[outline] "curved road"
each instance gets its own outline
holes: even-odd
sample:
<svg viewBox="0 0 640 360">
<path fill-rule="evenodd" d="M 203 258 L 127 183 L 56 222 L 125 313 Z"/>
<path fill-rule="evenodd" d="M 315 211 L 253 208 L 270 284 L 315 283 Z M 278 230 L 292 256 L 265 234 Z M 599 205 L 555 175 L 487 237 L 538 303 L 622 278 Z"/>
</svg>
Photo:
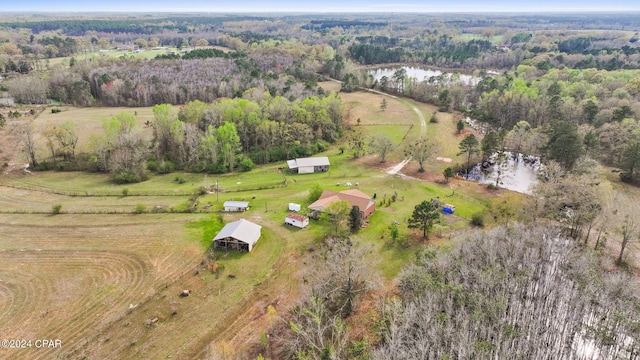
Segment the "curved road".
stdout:
<svg viewBox="0 0 640 360">
<path fill-rule="evenodd" d="M 425 137 L 426 136 L 427 128 L 427 124 L 425 118 L 423 114 L 416 106 L 412 105 L 407 102 L 403 100 L 401 100 L 405 105 L 410 106 L 417 115 L 420 121 L 421 129 L 420 133 L 421 137 Z"/>
</svg>

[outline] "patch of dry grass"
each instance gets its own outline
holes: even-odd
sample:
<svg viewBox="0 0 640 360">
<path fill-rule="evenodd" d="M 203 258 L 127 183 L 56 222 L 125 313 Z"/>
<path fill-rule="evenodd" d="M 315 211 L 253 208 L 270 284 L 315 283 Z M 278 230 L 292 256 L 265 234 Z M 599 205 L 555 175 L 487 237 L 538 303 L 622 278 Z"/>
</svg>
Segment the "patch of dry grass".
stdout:
<svg viewBox="0 0 640 360">
<path fill-rule="evenodd" d="M 152 107 L 129 108 L 121 107 L 102 107 L 80 108 L 63 106 L 59 107 L 53 107 L 63 111 L 56 113 L 44 110 L 36 119 L 34 124 L 37 130 L 41 131 L 50 126 L 60 126 L 68 121 L 72 122 L 79 137 L 77 152 L 85 152 L 89 150 L 88 145 L 91 134 L 102 134 L 102 127 L 103 121 L 122 112 L 134 114 L 137 120 L 137 127 L 142 130 L 146 136 L 151 137 L 151 127 L 145 127 L 145 121 L 153 122 L 153 118 Z"/>
</svg>

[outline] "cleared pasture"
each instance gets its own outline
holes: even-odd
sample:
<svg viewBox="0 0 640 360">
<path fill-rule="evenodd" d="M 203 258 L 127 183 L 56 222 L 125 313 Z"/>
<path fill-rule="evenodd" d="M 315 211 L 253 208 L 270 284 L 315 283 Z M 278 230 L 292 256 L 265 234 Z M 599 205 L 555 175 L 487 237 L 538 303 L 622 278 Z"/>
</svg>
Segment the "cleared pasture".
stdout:
<svg viewBox="0 0 640 360">
<path fill-rule="evenodd" d="M 409 125 L 417 123 L 415 115 L 407 111 L 406 106 L 399 100 L 391 96 L 368 92 L 360 91 L 361 92 L 343 93 L 339 94 L 345 103 L 346 117 L 347 122 L 351 125 L 357 125 L 360 118 L 360 125 Z M 387 107 L 383 110 L 380 106 L 384 98 L 387 103 Z"/>
<path fill-rule="evenodd" d="M 0 244 L 3 267 L 0 271 L 0 331 L 19 338 L 57 338 L 63 342 L 62 349 L 18 350 L 5 352 L 11 358 L 38 359 L 61 358 L 110 358 L 116 354 L 118 358 L 140 359 L 173 357 L 192 358 L 208 347 L 211 341 L 224 338 L 230 340 L 233 334 L 221 331 L 231 324 L 247 324 L 263 314 L 267 305 L 278 301 L 282 307 L 294 301 L 297 290 L 298 259 L 308 245 L 316 241 L 314 236 L 295 237 L 296 233 L 279 222 L 275 224 L 258 213 L 224 215 L 224 222 L 232 221 L 241 216 L 264 226 L 263 234 L 254 251 L 248 254 L 216 252 L 217 272 L 213 273 L 201 263 L 211 238 L 223 225 L 214 214 L 76 215 L 0 215 L 0 230 L 3 234 Z M 179 296 L 183 289 L 190 289 L 193 294 L 185 299 Z"/>
<path fill-rule="evenodd" d="M 143 212 L 149 212 L 159 209 L 166 211 L 183 208 L 188 200 L 189 196 L 94 196 L 90 198 L 74 196 L 68 196 L 38 191 L 32 191 L 19 188 L 14 188 L 3 186 L 0 191 L 0 213 L 41 213 L 45 214 L 52 213 L 52 209 L 56 206 L 60 207 L 59 212 L 63 214 L 109 214 Z"/>
<path fill-rule="evenodd" d="M 161 48 L 141 49 L 137 52 L 133 50 L 104 49 L 100 51 L 93 51 L 80 54 L 73 56 L 73 58 L 77 61 L 96 59 L 102 57 L 114 57 L 118 58 L 123 57 L 135 59 L 152 59 L 159 55 L 163 55 L 175 53 L 179 53 L 181 51 L 174 47 L 168 47 L 166 48 Z M 69 65 L 72 57 L 59 57 L 57 58 L 53 58 L 49 60 L 49 65 L 54 65 L 58 64 Z M 207 46 L 205 47 L 198 47 L 198 49 L 209 48 L 213 48 L 227 52 L 234 51 L 229 48 L 221 46 Z M 184 50 L 191 50 L 189 47 Z"/>
<path fill-rule="evenodd" d="M 505 41 L 503 35 L 494 35 L 490 33 L 484 34 L 465 33 L 463 34 L 459 34 L 455 36 L 456 39 L 466 41 L 479 40 L 486 41 L 490 41 L 493 45 L 497 46 L 502 45 Z"/>
<path fill-rule="evenodd" d="M 2 353 L 10 358 L 39 359 L 54 358 L 100 332 L 110 323 L 126 314 L 131 304 L 140 304 L 156 294 L 164 285 L 172 282 L 188 269 L 196 265 L 203 250 L 200 244 L 188 236 L 184 226 L 185 216 L 171 214 L 135 216 L 129 215 L 17 215 L 1 214 L 0 219 L 0 257 L 3 265 L 0 271 L 0 300 L 4 311 L 0 313 L 0 331 L 13 337 L 26 339 L 55 338 L 63 342 L 63 349 L 40 349 L 6 350 Z"/>
<path fill-rule="evenodd" d="M 60 172 L 48 171 L 46 172 L 37 172 L 32 175 L 6 177 L 0 180 L 1 184 L 13 187 L 64 195 L 75 196 L 182 196 L 195 194 L 199 187 L 209 183 L 209 177 L 198 174 L 177 173 L 151 176 L 148 180 L 140 183 L 119 185 L 111 182 L 109 176 L 104 174 L 81 172 Z"/>
<path fill-rule="evenodd" d="M 147 121 L 151 122 L 154 120 L 152 107 L 126 108 L 122 107 L 107 108 L 103 107 L 81 108 L 62 106 L 52 106 L 51 108 L 62 110 L 57 113 L 53 113 L 48 109 L 42 112 L 34 121 L 35 129 L 41 131 L 50 126 L 60 126 L 68 121 L 72 122 L 79 137 L 78 140 L 77 152 L 85 152 L 89 151 L 88 146 L 91 134 L 102 134 L 102 127 L 103 121 L 112 117 L 120 113 L 125 112 L 135 115 L 138 128 L 147 136 L 151 137 L 151 128 L 144 125 Z M 40 150 L 44 153 L 44 147 Z"/>
</svg>

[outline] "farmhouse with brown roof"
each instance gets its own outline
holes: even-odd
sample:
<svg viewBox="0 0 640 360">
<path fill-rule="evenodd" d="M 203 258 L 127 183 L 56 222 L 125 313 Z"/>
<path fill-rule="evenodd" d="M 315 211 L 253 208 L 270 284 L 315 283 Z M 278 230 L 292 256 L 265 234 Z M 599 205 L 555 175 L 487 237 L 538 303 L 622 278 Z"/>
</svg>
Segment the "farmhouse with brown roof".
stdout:
<svg viewBox="0 0 640 360">
<path fill-rule="evenodd" d="M 358 206 L 360 210 L 363 219 L 371 215 L 375 209 L 375 201 L 371 200 L 370 196 L 357 189 L 352 189 L 339 192 L 328 190 L 323 191 L 319 199 L 307 207 L 315 212 L 323 212 L 325 208 L 334 202 L 339 201 L 347 201 L 350 207 Z"/>
</svg>

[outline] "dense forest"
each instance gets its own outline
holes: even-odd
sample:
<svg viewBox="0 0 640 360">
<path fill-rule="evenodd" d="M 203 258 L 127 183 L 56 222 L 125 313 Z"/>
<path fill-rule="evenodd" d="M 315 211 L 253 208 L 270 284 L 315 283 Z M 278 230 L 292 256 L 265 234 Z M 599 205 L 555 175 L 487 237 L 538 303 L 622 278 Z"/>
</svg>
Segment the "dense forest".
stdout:
<svg viewBox="0 0 640 360">
<path fill-rule="evenodd" d="M 580 248 L 570 239 L 564 238 L 557 229 L 541 227 L 516 227 L 471 235 L 457 244 L 453 250 L 444 254 L 422 251 L 400 277 L 401 296 L 388 300 L 384 305 L 383 346 L 374 352 L 373 359 L 485 359 L 498 358 L 521 359 L 550 359 L 637 358 L 638 320 L 633 309 L 637 303 L 633 290 L 627 286 L 629 280 L 624 274 L 614 273 L 602 277 L 596 269 L 600 266 L 596 257 Z"/>
</svg>

